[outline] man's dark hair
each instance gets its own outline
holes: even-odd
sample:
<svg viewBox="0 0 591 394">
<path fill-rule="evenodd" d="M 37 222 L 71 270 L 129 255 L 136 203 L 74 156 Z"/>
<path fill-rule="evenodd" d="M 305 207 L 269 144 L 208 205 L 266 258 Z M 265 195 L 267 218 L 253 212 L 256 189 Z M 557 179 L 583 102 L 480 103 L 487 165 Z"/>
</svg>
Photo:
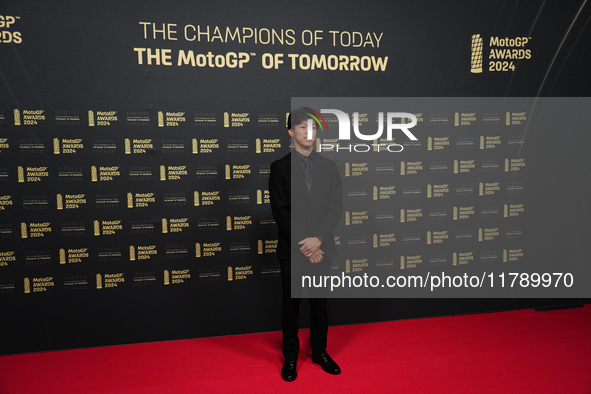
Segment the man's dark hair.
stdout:
<svg viewBox="0 0 591 394">
<path fill-rule="evenodd" d="M 287 123 L 288 125 L 288 129 L 292 129 L 292 124 L 295 125 L 301 124 L 303 121 L 307 121 L 309 119 L 315 120 L 312 116 L 308 114 L 309 110 L 307 110 L 304 108 L 298 108 L 290 113 L 288 117 Z"/>
</svg>

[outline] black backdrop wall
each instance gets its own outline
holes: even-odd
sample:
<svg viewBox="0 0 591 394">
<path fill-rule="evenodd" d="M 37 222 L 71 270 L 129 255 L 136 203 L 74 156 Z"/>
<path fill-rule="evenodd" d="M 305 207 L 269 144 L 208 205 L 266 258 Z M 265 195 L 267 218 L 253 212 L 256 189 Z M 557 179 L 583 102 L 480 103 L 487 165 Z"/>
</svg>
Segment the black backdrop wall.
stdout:
<svg viewBox="0 0 591 394">
<path fill-rule="evenodd" d="M 280 286 L 275 258 L 276 232 L 268 204 L 268 165 L 290 149 L 284 122 L 292 97 L 336 96 L 351 97 L 508 97 L 539 96 L 584 97 L 591 94 L 589 8 L 584 1 L 561 2 L 553 0 L 535 2 L 499 1 L 331 2 L 203 2 L 147 1 L 55 2 L 4 2 L 0 8 L 0 306 L 2 317 L 1 354 L 278 330 Z M 583 148 L 574 152 L 547 145 L 561 142 L 559 133 L 554 142 L 541 141 L 542 148 L 560 155 L 554 175 L 564 182 L 551 197 L 556 210 L 534 220 L 540 231 L 565 233 L 565 249 L 548 258 L 566 256 L 587 262 L 586 229 L 589 166 Z M 456 299 L 332 300 L 331 324 L 341 324 L 568 304 L 573 300 Z M 589 139 L 587 130 L 569 131 L 569 143 L 582 148 Z M 472 41 L 482 38 L 482 71 L 472 60 Z M 564 204 L 578 207 L 565 218 L 560 208 Z M 545 169 L 532 167 L 530 173 L 543 178 Z"/>
</svg>

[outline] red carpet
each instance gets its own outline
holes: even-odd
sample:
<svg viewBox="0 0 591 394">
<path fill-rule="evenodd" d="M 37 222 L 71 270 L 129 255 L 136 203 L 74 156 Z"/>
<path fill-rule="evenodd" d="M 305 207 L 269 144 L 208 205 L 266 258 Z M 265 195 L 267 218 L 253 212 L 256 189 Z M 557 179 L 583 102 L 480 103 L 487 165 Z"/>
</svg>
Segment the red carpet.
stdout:
<svg viewBox="0 0 591 394">
<path fill-rule="evenodd" d="M 280 352 L 280 336 L 278 332 L 43 353 L 0 357 L 0 394 L 47 393 L 156 393 L 160 394 L 173 393 L 366 393 L 591 393 L 591 304 L 583 308 L 544 312 L 528 310 L 335 327 L 330 328 L 328 351 L 340 365 L 343 372 L 340 376 L 328 375 L 310 360 L 309 347 L 305 347 L 300 354 L 297 380 L 290 383 L 283 382 L 279 375 L 282 359 Z M 307 345 L 307 330 L 301 330 L 302 343 Z"/>
</svg>

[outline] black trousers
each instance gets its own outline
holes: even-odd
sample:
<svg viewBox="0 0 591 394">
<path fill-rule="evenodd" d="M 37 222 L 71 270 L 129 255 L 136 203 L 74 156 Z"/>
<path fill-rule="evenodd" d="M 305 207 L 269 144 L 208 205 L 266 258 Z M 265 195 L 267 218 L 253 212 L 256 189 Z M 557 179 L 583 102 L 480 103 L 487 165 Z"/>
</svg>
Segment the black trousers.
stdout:
<svg viewBox="0 0 591 394">
<path fill-rule="evenodd" d="M 291 298 L 291 260 L 280 260 L 282 284 L 282 332 L 283 352 L 284 358 L 296 358 L 299 352 L 298 323 L 300 302 L 302 298 Z M 326 350 L 327 342 L 328 325 L 327 308 L 327 300 L 325 296 L 322 298 L 309 298 L 310 308 L 310 342 L 312 350 L 312 354 L 319 355 Z M 307 262 L 302 263 L 312 265 L 312 272 L 319 275 L 330 271 L 330 259 L 324 259 L 321 263 L 313 264 Z"/>
</svg>

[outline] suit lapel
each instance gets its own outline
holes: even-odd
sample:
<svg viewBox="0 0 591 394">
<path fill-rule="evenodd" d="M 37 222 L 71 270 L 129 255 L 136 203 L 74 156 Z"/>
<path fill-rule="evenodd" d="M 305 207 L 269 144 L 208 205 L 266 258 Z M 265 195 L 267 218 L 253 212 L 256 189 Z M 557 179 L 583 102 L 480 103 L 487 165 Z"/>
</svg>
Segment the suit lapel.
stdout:
<svg viewBox="0 0 591 394">
<path fill-rule="evenodd" d="M 305 179 L 303 171 L 299 162 L 297 159 L 298 156 L 292 153 L 290 156 L 290 162 L 291 172 L 292 176 L 296 183 L 299 189 L 302 193 L 307 199 L 309 202 L 311 193 L 308 190 Z M 312 190 L 314 186 L 314 181 L 312 181 Z"/>
<path fill-rule="evenodd" d="M 309 194 L 309 198 L 312 202 L 322 182 L 326 181 L 325 180 L 323 174 L 323 167 L 321 163 L 321 159 L 318 154 L 315 154 L 314 159 L 314 166 L 312 172 L 312 182 L 311 189 Z M 304 181 L 305 184 L 305 178 Z"/>
<path fill-rule="evenodd" d="M 309 200 L 312 201 L 315 193 L 318 187 L 318 183 L 321 178 L 320 177 L 320 165 L 319 167 L 318 162 L 317 158 L 314 162 L 312 172 L 312 179 L 311 186 L 309 194 Z M 305 184 L 305 180 L 304 178 L 304 182 Z"/>
</svg>

